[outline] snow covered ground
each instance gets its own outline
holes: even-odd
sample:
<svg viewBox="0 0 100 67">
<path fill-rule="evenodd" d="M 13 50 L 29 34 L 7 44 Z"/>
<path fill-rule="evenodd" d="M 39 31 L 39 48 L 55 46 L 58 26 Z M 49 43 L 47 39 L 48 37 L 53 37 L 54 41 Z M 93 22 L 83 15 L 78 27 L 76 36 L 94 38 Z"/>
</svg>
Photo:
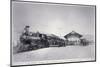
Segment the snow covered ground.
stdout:
<svg viewBox="0 0 100 67">
<path fill-rule="evenodd" d="M 13 65 L 16 65 L 20 63 L 22 65 L 26 63 L 27 62 L 44 61 L 49 60 L 47 61 L 52 60 L 66 60 L 64 59 L 68 60 L 66 59 L 72 59 L 72 61 L 75 59 L 80 59 L 79 61 L 81 61 L 81 59 L 87 59 L 94 60 L 95 60 L 95 45 L 90 45 L 88 46 L 73 46 L 59 47 L 52 47 L 40 49 L 31 51 L 24 52 L 20 53 L 14 54 L 12 60 L 13 58 L 12 62 L 13 60 Z M 36 64 L 34 63 L 29 63 L 32 64 Z"/>
</svg>

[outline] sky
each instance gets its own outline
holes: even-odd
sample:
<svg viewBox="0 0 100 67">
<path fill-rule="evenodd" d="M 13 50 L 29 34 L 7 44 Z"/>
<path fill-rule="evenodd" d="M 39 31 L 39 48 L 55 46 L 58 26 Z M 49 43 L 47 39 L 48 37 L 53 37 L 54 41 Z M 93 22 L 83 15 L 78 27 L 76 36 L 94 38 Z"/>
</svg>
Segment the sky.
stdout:
<svg viewBox="0 0 100 67">
<path fill-rule="evenodd" d="M 38 31 L 43 33 L 54 34 L 58 36 L 64 36 L 72 31 L 74 31 L 81 34 L 87 34 L 94 35 L 95 31 L 95 7 L 93 6 L 85 6 L 73 5 L 69 5 L 53 4 L 38 3 L 28 2 L 14 2 L 16 1 L 12 2 L 12 21 L 13 33 L 14 39 L 18 38 L 18 35 L 20 35 L 26 25 L 29 25 L 32 32 L 36 32 Z"/>
</svg>

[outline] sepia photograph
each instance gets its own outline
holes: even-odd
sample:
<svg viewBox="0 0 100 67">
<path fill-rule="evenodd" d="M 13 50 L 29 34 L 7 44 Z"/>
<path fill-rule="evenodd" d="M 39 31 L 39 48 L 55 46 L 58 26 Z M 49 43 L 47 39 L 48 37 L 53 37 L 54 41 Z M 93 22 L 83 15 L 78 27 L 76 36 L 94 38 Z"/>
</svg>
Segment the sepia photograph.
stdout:
<svg viewBox="0 0 100 67">
<path fill-rule="evenodd" d="M 64 63 L 81 62 L 96 61 L 96 20 L 96 6 L 94 5 L 90 5 L 72 4 L 56 3 L 42 2 L 30 1 L 26 1 L 20 0 L 22 1 L 16 0 L 12 0 L 11 3 L 11 66 L 32 65 L 47 64 Z"/>
</svg>

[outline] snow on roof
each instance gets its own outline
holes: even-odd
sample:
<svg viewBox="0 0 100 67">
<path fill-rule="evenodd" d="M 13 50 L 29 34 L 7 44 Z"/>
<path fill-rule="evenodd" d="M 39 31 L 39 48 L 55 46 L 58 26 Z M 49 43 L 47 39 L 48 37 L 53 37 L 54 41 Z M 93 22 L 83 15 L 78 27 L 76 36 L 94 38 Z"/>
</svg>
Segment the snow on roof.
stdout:
<svg viewBox="0 0 100 67">
<path fill-rule="evenodd" d="M 77 33 L 74 31 L 71 32 L 63 37 L 67 38 L 71 36 L 75 36 L 80 38 L 81 36 L 82 38 L 82 35 L 78 33 Z"/>
</svg>

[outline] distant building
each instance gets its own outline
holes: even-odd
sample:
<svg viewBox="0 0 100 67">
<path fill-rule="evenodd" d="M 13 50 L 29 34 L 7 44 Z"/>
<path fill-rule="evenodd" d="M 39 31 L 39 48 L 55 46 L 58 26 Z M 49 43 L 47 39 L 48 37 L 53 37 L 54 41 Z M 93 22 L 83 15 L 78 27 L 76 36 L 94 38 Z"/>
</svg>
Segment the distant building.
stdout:
<svg viewBox="0 0 100 67">
<path fill-rule="evenodd" d="M 83 36 L 81 34 L 77 33 L 74 31 L 73 31 L 68 34 L 63 37 L 65 37 L 67 42 L 65 42 L 69 45 L 79 45 L 81 43 L 81 39 L 79 39 Z"/>
</svg>

